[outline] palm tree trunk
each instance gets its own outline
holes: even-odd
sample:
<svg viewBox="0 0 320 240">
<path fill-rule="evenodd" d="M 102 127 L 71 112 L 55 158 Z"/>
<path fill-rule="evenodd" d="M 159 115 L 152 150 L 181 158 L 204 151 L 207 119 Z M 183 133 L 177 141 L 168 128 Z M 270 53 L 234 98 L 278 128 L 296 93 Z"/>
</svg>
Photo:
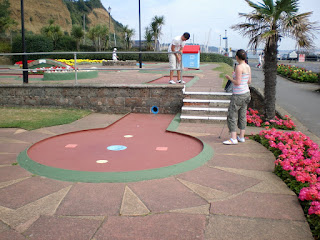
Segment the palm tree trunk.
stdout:
<svg viewBox="0 0 320 240">
<path fill-rule="evenodd" d="M 276 95 L 277 63 L 277 43 L 278 42 L 273 39 L 271 40 L 270 40 L 269 44 L 266 44 L 265 52 L 264 65 L 263 67 L 265 79 L 265 86 L 264 90 L 265 100 L 264 104 L 266 120 L 270 120 L 275 118 L 275 113 Z"/>
</svg>

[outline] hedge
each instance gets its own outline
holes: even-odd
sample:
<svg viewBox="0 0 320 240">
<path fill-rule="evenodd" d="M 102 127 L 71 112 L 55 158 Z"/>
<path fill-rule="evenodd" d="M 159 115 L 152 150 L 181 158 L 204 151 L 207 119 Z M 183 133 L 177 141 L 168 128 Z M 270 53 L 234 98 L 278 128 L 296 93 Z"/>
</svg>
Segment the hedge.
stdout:
<svg viewBox="0 0 320 240">
<path fill-rule="evenodd" d="M 53 50 L 53 45 L 52 40 L 51 40 L 46 37 L 42 35 L 26 35 L 25 39 L 26 47 L 26 52 L 52 52 Z M 12 48 L 12 52 L 15 53 L 21 53 L 23 52 L 22 43 L 22 36 L 18 36 L 13 39 Z M 28 56 L 29 61 L 30 60 L 36 60 L 42 58 L 44 58 L 43 55 L 32 55 Z M 14 63 L 22 60 L 22 56 L 12 56 L 12 60 Z"/>
</svg>

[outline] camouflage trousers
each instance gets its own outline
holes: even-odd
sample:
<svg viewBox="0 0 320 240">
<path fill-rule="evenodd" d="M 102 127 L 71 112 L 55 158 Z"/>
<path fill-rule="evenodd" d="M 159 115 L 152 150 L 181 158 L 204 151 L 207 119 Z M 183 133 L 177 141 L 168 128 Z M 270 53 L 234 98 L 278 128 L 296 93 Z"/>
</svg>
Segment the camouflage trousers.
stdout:
<svg viewBox="0 0 320 240">
<path fill-rule="evenodd" d="M 244 130 L 247 124 L 246 114 L 247 110 L 247 107 L 251 99 L 251 97 L 250 92 L 248 92 L 244 94 L 238 94 L 240 95 L 234 94 L 232 95 L 231 100 L 228 111 L 227 121 L 228 127 L 230 132 L 236 132 L 237 130 L 237 126 L 240 130 Z"/>
</svg>

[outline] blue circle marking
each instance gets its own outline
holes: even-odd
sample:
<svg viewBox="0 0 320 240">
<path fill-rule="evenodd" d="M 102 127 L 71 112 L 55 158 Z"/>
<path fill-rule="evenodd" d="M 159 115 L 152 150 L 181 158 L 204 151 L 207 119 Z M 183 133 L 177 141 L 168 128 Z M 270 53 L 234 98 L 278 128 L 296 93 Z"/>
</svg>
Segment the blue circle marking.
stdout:
<svg viewBox="0 0 320 240">
<path fill-rule="evenodd" d="M 119 151 L 127 149 L 127 147 L 122 145 L 112 145 L 106 148 L 109 150 L 114 151 Z"/>
<path fill-rule="evenodd" d="M 159 112 L 159 108 L 157 106 L 153 106 L 151 107 L 151 111 L 153 114 L 157 114 Z"/>
</svg>

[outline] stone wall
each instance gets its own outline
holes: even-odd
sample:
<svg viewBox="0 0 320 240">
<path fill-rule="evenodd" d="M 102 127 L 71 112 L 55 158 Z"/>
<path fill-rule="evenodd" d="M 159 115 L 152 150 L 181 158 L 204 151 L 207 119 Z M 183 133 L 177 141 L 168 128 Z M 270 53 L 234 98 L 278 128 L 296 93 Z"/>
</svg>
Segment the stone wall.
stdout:
<svg viewBox="0 0 320 240">
<path fill-rule="evenodd" d="M 102 61 L 102 66 L 136 66 L 137 62 L 136 60 L 132 60 L 120 61 L 122 60 L 118 61 L 109 60 L 105 61 Z"/>
<path fill-rule="evenodd" d="M 264 96 L 261 89 L 260 89 L 250 86 L 251 100 L 251 101 L 248 106 L 250 108 L 257 110 L 262 114 L 264 113 Z"/>
<path fill-rule="evenodd" d="M 74 86 L 61 86 L 53 85 L 47 86 L 25 85 L 6 85 L 0 87 L 0 105 L 5 106 L 32 106 L 36 107 L 41 106 L 48 107 L 52 106 L 57 107 L 90 109 L 97 112 L 114 113 L 125 113 L 129 112 L 150 113 L 152 106 L 157 106 L 160 113 L 174 114 L 180 112 L 183 102 L 182 86 L 144 85 L 139 85 L 121 86 L 123 85 L 101 86 L 82 85 Z"/>
</svg>

